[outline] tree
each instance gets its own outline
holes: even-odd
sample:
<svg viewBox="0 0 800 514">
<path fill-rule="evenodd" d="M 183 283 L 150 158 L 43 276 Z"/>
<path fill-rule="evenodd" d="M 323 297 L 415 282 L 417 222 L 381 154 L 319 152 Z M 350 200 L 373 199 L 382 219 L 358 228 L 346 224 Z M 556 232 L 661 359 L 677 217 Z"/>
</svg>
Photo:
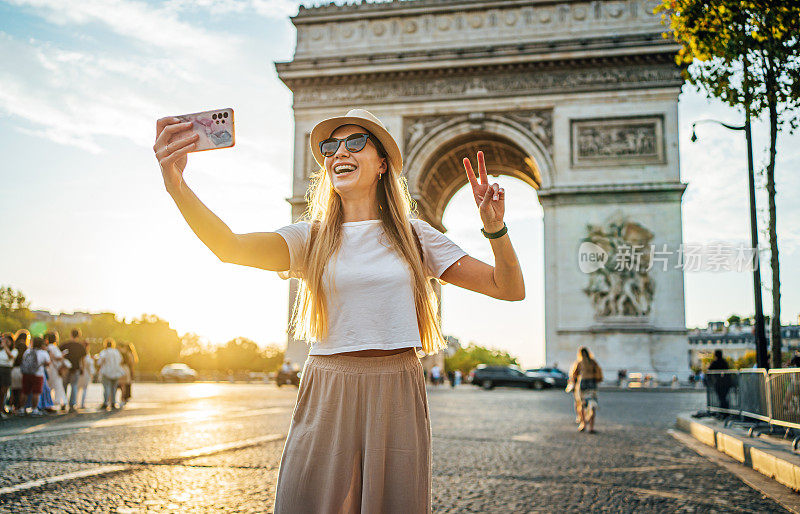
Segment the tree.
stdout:
<svg viewBox="0 0 800 514">
<path fill-rule="evenodd" d="M 445 358 L 445 371 L 450 371 L 461 370 L 464 375 L 467 374 L 479 364 L 496 365 L 519 365 L 517 358 L 512 356 L 507 352 L 483 347 L 472 342 L 465 348 L 460 348 L 451 356 Z"/>
<path fill-rule="evenodd" d="M 732 314 L 727 320 L 728 326 L 738 324 L 742 321 L 741 317 L 735 314 Z"/>
<path fill-rule="evenodd" d="M 770 131 L 769 144 L 769 159 L 765 171 L 768 202 L 772 301 L 771 342 L 773 367 L 781 367 L 780 298 L 780 273 L 777 235 L 775 171 L 778 131 L 783 126 L 787 126 L 790 132 L 797 127 L 800 102 L 800 4 L 795 0 L 661 0 L 662 19 L 670 28 L 671 35 L 682 47 L 676 58 L 677 63 L 684 67 L 684 77 L 702 90 L 734 107 L 742 108 L 748 124 L 751 116 L 768 115 Z"/>
<path fill-rule="evenodd" d="M 13 332 L 22 328 L 29 328 L 30 324 L 33 320 L 33 315 L 29 309 L 30 303 L 21 291 L 12 289 L 9 285 L 5 287 L 0 287 L 0 332 L 12 331 Z"/>
</svg>

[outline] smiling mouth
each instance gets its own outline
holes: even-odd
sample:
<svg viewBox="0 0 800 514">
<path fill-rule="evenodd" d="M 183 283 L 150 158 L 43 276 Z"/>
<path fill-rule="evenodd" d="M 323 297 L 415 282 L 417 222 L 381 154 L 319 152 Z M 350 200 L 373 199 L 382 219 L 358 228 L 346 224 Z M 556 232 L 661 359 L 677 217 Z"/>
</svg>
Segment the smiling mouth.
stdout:
<svg viewBox="0 0 800 514">
<path fill-rule="evenodd" d="M 346 174 L 355 171 L 356 167 L 352 165 L 348 164 L 341 164 L 343 165 L 338 165 L 334 167 L 334 174 L 338 176 Z"/>
</svg>

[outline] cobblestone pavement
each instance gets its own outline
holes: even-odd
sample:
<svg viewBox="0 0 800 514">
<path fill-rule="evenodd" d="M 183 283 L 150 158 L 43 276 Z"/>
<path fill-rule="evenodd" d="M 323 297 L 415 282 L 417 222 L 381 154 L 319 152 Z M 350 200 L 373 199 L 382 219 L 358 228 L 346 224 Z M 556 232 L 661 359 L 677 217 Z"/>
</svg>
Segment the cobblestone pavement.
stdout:
<svg viewBox="0 0 800 514">
<path fill-rule="evenodd" d="M 671 392 L 601 392 L 597 435 L 576 432 L 570 397 L 560 391 L 534 391 L 500 388 L 488 392 L 466 385 L 453 390 L 448 387 L 428 388 L 433 432 L 433 512 L 561 512 L 590 511 L 635 512 L 782 512 L 781 507 L 727 472 L 681 445 L 667 434 L 678 412 L 702 408 L 704 398 L 701 393 Z M 42 418 L 11 419 L 0 423 L 0 512 L 263 512 L 272 510 L 279 460 L 296 395 L 294 388 L 241 384 L 135 384 L 134 401 L 120 412 L 86 412 Z"/>
</svg>

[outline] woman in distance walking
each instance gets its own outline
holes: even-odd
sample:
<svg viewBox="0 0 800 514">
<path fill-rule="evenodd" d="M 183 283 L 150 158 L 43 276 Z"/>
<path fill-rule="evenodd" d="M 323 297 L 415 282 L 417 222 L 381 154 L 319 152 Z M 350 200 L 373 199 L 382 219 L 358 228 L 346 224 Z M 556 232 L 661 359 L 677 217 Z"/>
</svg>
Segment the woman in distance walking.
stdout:
<svg viewBox="0 0 800 514">
<path fill-rule="evenodd" d="M 311 150 L 320 168 L 312 179 L 307 196 L 309 202 L 302 220 L 267 233 L 235 234 L 201 202 L 182 178 L 195 137 L 182 132 L 190 127 L 173 118 L 158 120 L 155 147 L 166 188 L 193 231 L 222 261 L 279 272 L 280 277 L 301 279 L 291 321 L 295 338 L 314 342 L 304 367 L 297 400 L 282 455 L 276 489 L 275 513 L 337 513 L 342 512 L 423 513 L 431 511 L 431 444 L 430 423 L 423 372 L 417 351 L 433 354 L 447 346 L 438 328 L 437 299 L 429 280 L 435 278 L 505 301 L 524 299 L 523 276 L 504 223 L 504 190 L 488 181 L 483 152 L 477 154 L 479 178 L 466 157 L 463 161 L 483 226 L 495 256 L 495 267 L 474 259 L 433 226 L 413 216 L 411 201 L 402 173 L 402 158 L 397 144 L 378 118 L 364 109 L 353 109 L 345 115 L 322 120 L 311 130 Z"/>
<path fill-rule="evenodd" d="M 570 384 L 574 388 L 580 422 L 578 431 L 584 431 L 588 424 L 588 433 L 595 433 L 594 427 L 597 408 L 598 407 L 597 386 L 603 379 L 602 370 L 587 347 L 580 347 L 577 354 L 577 359 L 571 368 L 570 377 Z"/>
</svg>

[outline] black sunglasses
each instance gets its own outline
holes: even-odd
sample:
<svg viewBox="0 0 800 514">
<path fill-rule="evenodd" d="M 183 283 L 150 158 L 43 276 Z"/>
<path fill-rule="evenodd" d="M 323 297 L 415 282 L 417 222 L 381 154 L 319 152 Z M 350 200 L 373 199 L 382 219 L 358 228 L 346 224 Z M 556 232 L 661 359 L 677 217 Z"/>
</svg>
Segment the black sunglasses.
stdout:
<svg viewBox="0 0 800 514">
<path fill-rule="evenodd" d="M 334 138 L 332 137 L 322 141 L 319 144 L 321 154 L 326 157 L 334 156 L 337 151 L 341 142 L 344 141 L 345 147 L 349 152 L 358 152 L 364 149 L 368 140 L 372 137 L 374 141 L 374 136 L 368 133 L 354 133 L 343 139 Z"/>
</svg>

